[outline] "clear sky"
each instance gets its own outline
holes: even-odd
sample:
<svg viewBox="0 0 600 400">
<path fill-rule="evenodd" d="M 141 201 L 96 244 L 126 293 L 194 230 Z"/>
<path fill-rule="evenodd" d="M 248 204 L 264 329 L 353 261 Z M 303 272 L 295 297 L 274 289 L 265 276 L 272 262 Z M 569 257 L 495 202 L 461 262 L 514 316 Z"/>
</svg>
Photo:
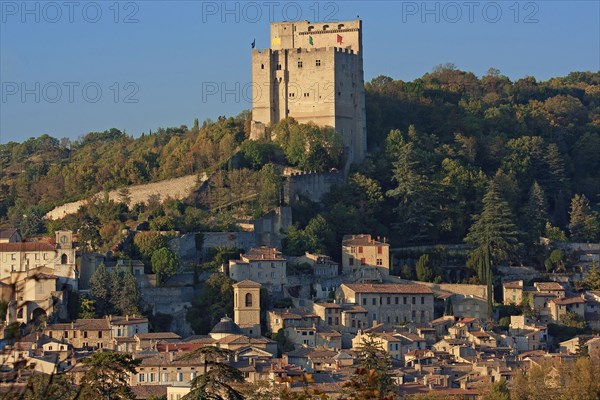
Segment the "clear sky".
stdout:
<svg viewBox="0 0 600 400">
<path fill-rule="evenodd" d="M 46 133 L 56 137 L 76 138 L 90 131 L 100 131 L 115 127 L 135 136 L 158 127 L 192 125 L 194 119 L 215 119 L 221 115 L 231 116 L 250 108 L 250 79 L 251 42 L 255 39 L 257 48 L 269 48 L 269 21 L 306 20 L 313 21 L 363 19 L 365 81 L 384 74 L 395 79 L 412 80 L 430 71 L 438 64 L 452 62 L 459 68 L 482 76 L 492 66 L 514 80 L 530 75 L 542 80 L 576 71 L 598 71 L 600 67 L 600 1 L 594 1 L 364 1 L 258 1 L 254 2 L 190 1 L 22 1 L 0 0 L 0 144 Z M 217 94 L 208 93 L 219 87 Z"/>
</svg>

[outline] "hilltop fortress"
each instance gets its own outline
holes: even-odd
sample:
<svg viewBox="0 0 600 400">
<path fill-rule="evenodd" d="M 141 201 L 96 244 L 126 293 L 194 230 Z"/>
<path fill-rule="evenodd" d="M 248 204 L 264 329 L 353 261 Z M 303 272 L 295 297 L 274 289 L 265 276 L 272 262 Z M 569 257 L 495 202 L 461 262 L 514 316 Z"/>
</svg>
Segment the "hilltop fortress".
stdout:
<svg viewBox="0 0 600 400">
<path fill-rule="evenodd" d="M 353 163 L 362 161 L 366 153 L 367 142 L 364 81 L 362 50 L 362 20 L 313 23 L 308 21 L 296 22 L 280 22 L 271 24 L 271 48 L 260 51 L 256 49 L 252 51 L 252 67 L 253 93 L 251 138 L 257 140 L 265 137 L 265 128 L 291 116 L 301 123 L 313 122 L 320 126 L 332 126 L 341 136 L 345 147 L 346 169 Z"/>
</svg>

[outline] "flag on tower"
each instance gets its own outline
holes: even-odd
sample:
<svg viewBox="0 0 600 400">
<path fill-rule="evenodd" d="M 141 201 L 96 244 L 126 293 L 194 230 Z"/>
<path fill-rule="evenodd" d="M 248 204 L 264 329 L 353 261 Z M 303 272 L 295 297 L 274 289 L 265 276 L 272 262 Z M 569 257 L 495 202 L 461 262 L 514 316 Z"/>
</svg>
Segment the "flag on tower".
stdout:
<svg viewBox="0 0 600 400">
<path fill-rule="evenodd" d="M 338 34 L 337 37 L 337 42 L 338 44 L 342 44 L 342 36 Z"/>
<path fill-rule="evenodd" d="M 256 44 L 256 40 L 255 37 L 252 43 L 251 42 L 252 49 L 254 49 Z"/>
<path fill-rule="evenodd" d="M 309 36 L 309 44 L 311 45 L 315 44 L 313 42 L 313 37 L 311 36 Z"/>
</svg>

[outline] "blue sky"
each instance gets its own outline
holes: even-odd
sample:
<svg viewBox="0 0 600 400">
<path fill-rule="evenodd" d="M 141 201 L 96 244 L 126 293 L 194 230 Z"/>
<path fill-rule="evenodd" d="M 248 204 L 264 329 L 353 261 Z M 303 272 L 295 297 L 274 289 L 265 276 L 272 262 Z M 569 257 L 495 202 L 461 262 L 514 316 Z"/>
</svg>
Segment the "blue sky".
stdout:
<svg viewBox="0 0 600 400">
<path fill-rule="evenodd" d="M 269 47 L 269 21 L 304 19 L 314 21 L 355 19 L 358 14 L 363 21 L 363 31 L 365 81 L 384 74 L 401 80 L 412 80 L 430 71 L 438 64 L 452 62 L 459 68 L 482 76 L 492 66 L 514 80 L 530 75 L 542 80 L 576 71 L 598 71 L 600 67 L 600 2 L 596 1 L 377 1 L 296 1 L 223 2 L 219 1 L 84 1 L 28 2 L 0 0 L 0 144 L 46 133 L 56 137 L 76 138 L 90 131 L 100 131 L 115 127 L 135 136 L 158 127 L 191 125 L 194 119 L 215 119 L 220 115 L 231 116 L 251 107 L 249 100 L 251 42 L 255 37 L 258 49 Z M 228 94 L 206 95 L 206 87 L 229 89 Z"/>
</svg>

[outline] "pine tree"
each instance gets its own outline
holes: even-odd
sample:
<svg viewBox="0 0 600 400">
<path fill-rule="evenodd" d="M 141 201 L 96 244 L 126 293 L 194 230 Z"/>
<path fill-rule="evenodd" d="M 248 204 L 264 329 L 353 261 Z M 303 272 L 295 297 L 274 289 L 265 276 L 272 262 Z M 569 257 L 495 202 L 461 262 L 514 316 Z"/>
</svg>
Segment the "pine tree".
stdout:
<svg viewBox="0 0 600 400">
<path fill-rule="evenodd" d="M 386 192 L 386 196 L 398 199 L 398 204 L 395 209 L 398 214 L 398 229 L 411 241 L 417 241 L 425 239 L 431 240 L 436 238 L 437 234 L 436 228 L 440 213 L 439 202 L 440 187 L 429 178 L 427 168 L 424 162 L 429 155 L 425 150 L 416 148 L 412 142 L 407 143 L 400 137 L 393 146 L 395 154 L 389 154 L 396 159 L 393 163 L 393 180 L 397 183 L 396 187 Z M 389 135 L 397 135 L 397 131 L 392 131 Z"/>
<path fill-rule="evenodd" d="M 599 269 L 598 264 L 595 260 L 591 266 L 583 281 L 584 287 L 589 290 L 600 290 L 600 267 Z"/>
<path fill-rule="evenodd" d="M 566 218 L 566 205 L 564 204 L 567 197 L 566 190 L 566 182 L 567 180 L 565 170 L 564 160 L 556 144 L 553 143 L 548 145 L 544 158 L 546 168 L 540 182 L 544 188 L 548 197 L 550 203 L 550 207 L 553 217 L 553 222 L 560 227 L 564 227 L 567 223 Z"/>
<path fill-rule="evenodd" d="M 493 300 L 492 295 L 493 277 L 492 266 L 497 263 L 511 259 L 514 252 L 517 248 L 517 239 L 518 233 L 517 228 L 513 222 L 513 218 L 509 206 L 500 196 L 494 183 L 492 182 L 483 200 L 483 211 L 479 215 L 474 217 L 474 221 L 464 241 L 477 247 L 469 254 L 469 265 L 476 270 L 479 280 L 486 283 L 488 290 L 489 311 L 491 312 Z"/>
<path fill-rule="evenodd" d="M 141 360 L 134 360 L 130 354 L 105 352 L 97 352 L 84 359 L 83 362 L 87 369 L 80 383 L 81 389 L 81 398 L 93 400 L 108 399 L 134 399 L 135 396 L 129 384 L 130 374 L 136 374 L 136 368 L 141 362 Z"/>
<path fill-rule="evenodd" d="M 392 399 L 394 387 L 391 376 L 389 372 L 392 363 L 389 354 L 382 346 L 380 342 L 376 341 L 372 334 L 368 334 L 363 337 L 361 342 L 357 349 L 357 353 L 359 365 L 356 371 L 352 376 L 350 380 L 344 384 L 343 394 L 344 398 L 355 400 L 371 400 Z"/>
<path fill-rule="evenodd" d="M 548 220 L 546 199 L 544 190 L 541 185 L 534 181 L 529 193 L 529 199 L 524 212 L 524 217 L 528 234 L 530 241 L 537 242 L 540 236 L 544 233 L 547 220 Z"/>
<path fill-rule="evenodd" d="M 580 195 L 576 194 L 571 201 L 570 220 L 569 228 L 571 233 L 571 239 L 574 241 L 595 241 L 598 236 L 599 227 L 596 217 L 591 209 L 589 201 L 585 195 Z"/>
</svg>

